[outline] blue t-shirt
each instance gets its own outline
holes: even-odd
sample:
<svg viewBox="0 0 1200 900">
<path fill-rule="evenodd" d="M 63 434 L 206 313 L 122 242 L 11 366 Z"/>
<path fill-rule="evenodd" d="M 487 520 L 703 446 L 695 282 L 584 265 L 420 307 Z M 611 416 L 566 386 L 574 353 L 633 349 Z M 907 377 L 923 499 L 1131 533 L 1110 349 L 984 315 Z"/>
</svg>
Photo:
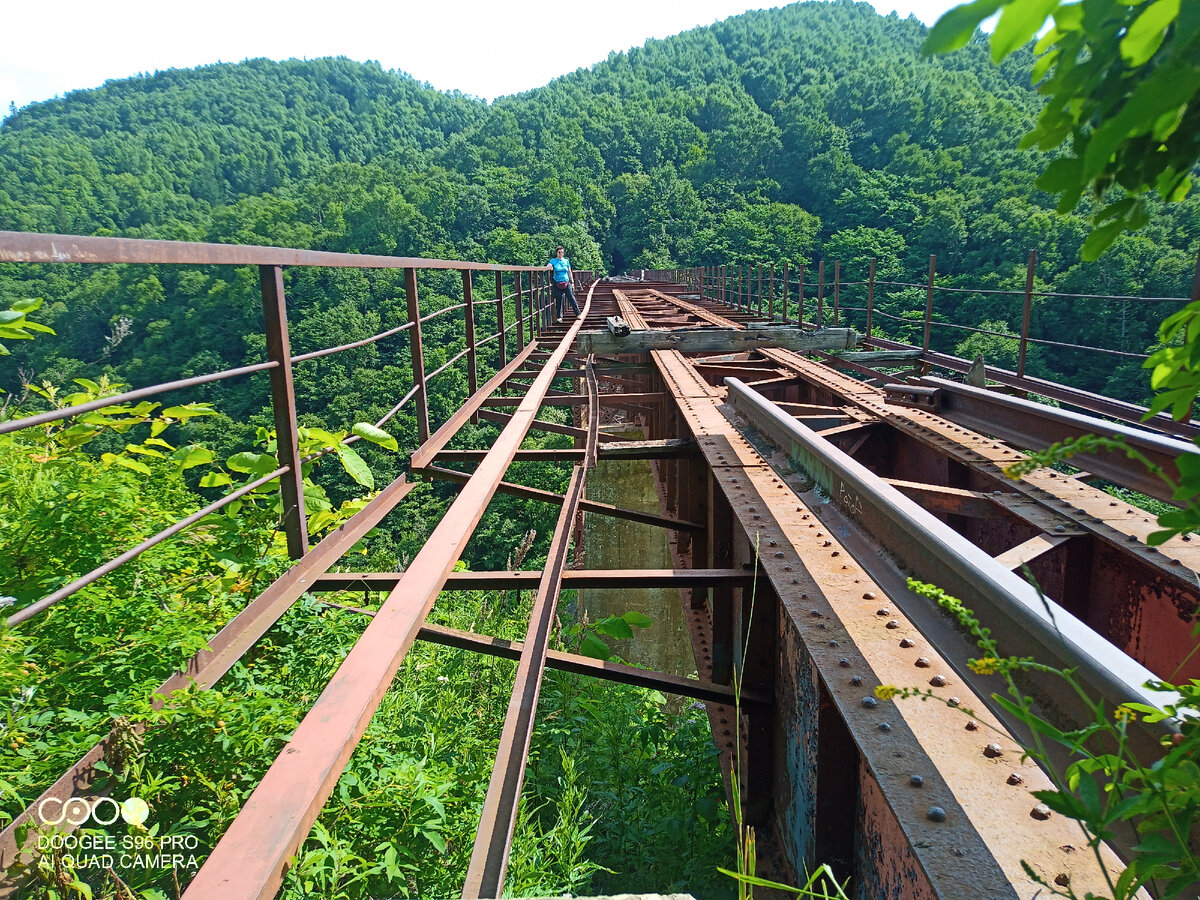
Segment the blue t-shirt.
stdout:
<svg viewBox="0 0 1200 900">
<path fill-rule="evenodd" d="M 549 259 L 549 264 L 553 270 L 554 280 L 557 282 L 564 282 L 569 280 L 570 262 L 568 258 L 559 259 L 556 257 Z"/>
</svg>

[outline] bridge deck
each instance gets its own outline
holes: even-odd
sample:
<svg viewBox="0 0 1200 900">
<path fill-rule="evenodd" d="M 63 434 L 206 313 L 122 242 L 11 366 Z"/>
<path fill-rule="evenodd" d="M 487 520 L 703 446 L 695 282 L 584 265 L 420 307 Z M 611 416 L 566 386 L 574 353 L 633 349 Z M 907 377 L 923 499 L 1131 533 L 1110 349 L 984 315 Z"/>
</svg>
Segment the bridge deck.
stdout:
<svg viewBox="0 0 1200 900">
<path fill-rule="evenodd" d="M 966 669 L 971 643 L 904 585 L 907 572 L 961 595 L 1012 650 L 1080 669 L 1108 702 L 1143 699 L 1146 678 L 1200 676 L 1200 658 L 1189 658 L 1188 622 L 1197 610 L 1200 546 L 1184 537 L 1150 549 L 1151 517 L 1087 483 L 1125 471 L 1103 459 L 1076 477 L 1043 470 L 1013 483 L 1002 471 L 1025 450 L 1105 423 L 925 377 L 932 356 L 894 347 L 859 356 L 761 346 L 733 351 L 653 349 L 641 338 L 601 353 L 585 352 L 581 336 L 619 313 L 633 329 L 742 330 L 761 321 L 752 310 L 714 303 L 679 283 L 594 284 L 579 322 L 552 323 L 545 286 L 531 275 L 527 319 L 517 270 L 516 323 L 505 328 L 502 301 L 496 313 L 502 368 L 434 433 L 423 416 L 409 476 L 400 477 L 336 532 L 309 549 L 303 530 L 288 534 L 299 561 L 223 629 L 163 690 L 194 682 L 211 687 L 303 593 L 361 585 L 389 591 L 388 599 L 188 889 L 187 898 L 270 897 L 326 800 L 414 639 L 432 640 L 519 659 L 521 665 L 463 897 L 500 895 L 543 667 L 552 665 L 704 699 L 727 780 L 740 779 L 746 821 L 759 828 L 782 878 L 829 861 L 860 897 L 1033 897 L 1038 889 L 1021 868 L 1024 860 L 1049 881 L 1066 876 L 1078 894 L 1104 886 L 1076 826 L 1060 817 L 1031 819 L 1032 790 L 1049 787 L 989 698 L 996 685 Z M 437 595 L 468 579 L 452 566 L 495 493 L 510 493 L 562 506 L 547 567 L 542 573 L 469 573 L 475 584 L 522 584 L 539 592 L 527 639 L 519 645 L 424 624 Z M 561 588 L 629 581 L 678 585 L 684 598 L 699 679 L 693 682 L 551 652 L 547 627 Z M 461 492 L 416 560 L 404 573 L 326 574 L 346 549 L 404 501 L 415 476 L 451 481 Z M 583 572 L 569 568 L 569 541 L 587 514 L 628 518 L 665 528 L 675 560 L 674 570 Z M 582 491 L 589 469 L 603 456 L 651 459 L 662 502 L 658 514 L 587 501 Z M 503 480 L 512 460 L 532 458 L 573 465 L 572 484 L 564 496 Z M 258 263 L 279 294 L 280 265 L 357 265 L 334 255 L 258 257 L 245 247 L 227 261 L 218 247 L 180 261 Z M 52 247 L 54 260 L 162 260 L 137 242 L 84 239 L 84 244 Z M 490 448 L 446 449 L 465 423 L 483 418 L 503 426 Z M 106 748 L 101 742 L 43 796 L 86 789 Z M 425 406 L 415 269 L 407 268 L 415 378 L 414 395 Z M 571 435 L 577 448 L 533 455 L 519 448 L 525 433 L 538 428 Z M 875 703 L 871 692 L 879 684 L 927 687 L 944 702 Z M 1035 683 L 1042 709 L 1068 724 L 1079 720 L 1072 698 Z M 1186 445 L 1160 436 L 1131 434 L 1168 469 Z M 613 441 L 597 432 L 602 416 L 643 430 L 643 441 Z M 571 426 L 537 419 L 540 408 L 556 405 L 576 410 Z M 290 372 L 284 321 L 281 342 L 264 368 Z M 1038 578 L 1048 604 L 1010 570 L 1021 563 Z M 0 862 L 11 863 L 17 819 L 0 838 Z M 508 361 L 503 342 L 515 325 L 516 355 Z M 467 321 L 473 323 L 469 276 L 463 272 Z M 475 385 L 473 329 L 469 324 L 470 384 Z M 1151 746 L 1159 735 L 1143 727 L 1134 739 Z M 734 673 L 740 673 L 741 702 L 732 699 Z M 22 254 L 41 246 L 23 237 Z M 295 475 L 285 463 L 272 477 Z"/>
</svg>

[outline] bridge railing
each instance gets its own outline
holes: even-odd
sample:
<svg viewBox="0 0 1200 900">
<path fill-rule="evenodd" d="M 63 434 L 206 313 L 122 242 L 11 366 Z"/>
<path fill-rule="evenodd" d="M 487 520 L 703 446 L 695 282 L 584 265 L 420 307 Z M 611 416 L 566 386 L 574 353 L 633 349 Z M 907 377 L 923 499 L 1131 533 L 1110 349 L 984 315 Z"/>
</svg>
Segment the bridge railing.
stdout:
<svg viewBox="0 0 1200 900">
<path fill-rule="evenodd" d="M 1155 304 L 1159 309 L 1153 324 L 1186 303 L 1200 301 L 1200 259 L 1190 296 L 1163 297 L 1065 293 L 1035 289 L 1036 250 L 1029 252 L 1023 285 L 1008 290 L 937 284 L 937 257 L 931 256 L 926 281 L 917 282 L 877 279 L 877 259 L 869 259 L 865 280 L 845 280 L 840 260 L 833 260 L 832 272 L 824 259 L 814 266 L 791 262 L 731 265 L 672 270 L 664 275 L 705 297 L 766 321 L 814 327 L 843 324 L 847 313 L 854 313 L 868 337 L 866 344 L 885 349 L 921 349 L 921 362 L 966 372 L 972 361 L 936 350 L 931 344 L 936 330 L 979 335 L 1011 341 L 1016 357 L 1012 370 L 989 364 L 986 369 L 988 379 L 1131 422 L 1141 422 L 1144 407 L 1028 375 L 1027 366 L 1031 347 L 1043 347 L 1139 361 L 1149 358 L 1145 353 L 1031 335 L 1035 298 L 1071 302 L 1079 300 L 1131 304 Z M 1000 296 L 1020 303 L 1020 334 L 948 321 L 937 313 L 936 300 L 954 295 Z M 923 292 L 924 307 L 905 316 L 879 308 L 882 292 Z M 1163 413 L 1151 420 L 1161 430 L 1189 437 L 1200 434 L 1200 422 L 1178 423 Z M 909 331 L 920 328 L 920 340 L 895 340 L 878 334 L 878 320 L 900 323 Z M 843 292 L 850 288 L 859 299 L 854 306 L 844 303 Z M 1152 344 L 1156 337 L 1148 333 L 1143 344 Z"/>
<path fill-rule="evenodd" d="M 420 444 L 430 437 L 428 383 L 465 358 L 469 392 L 477 390 L 480 348 L 498 341 L 498 370 L 508 363 L 510 341 L 515 338 L 517 352 L 536 337 L 548 320 L 550 297 L 548 273 L 543 267 L 504 265 L 451 260 L 363 255 L 269 247 L 0 232 L 0 263 L 256 266 L 259 272 L 267 358 L 260 362 L 143 387 L 79 404 L 0 421 L 0 435 L 37 427 L 101 409 L 259 372 L 270 374 L 270 398 L 276 432 L 278 465 L 273 471 L 235 489 L 114 558 L 7 616 L 10 626 L 25 621 L 74 594 L 153 547 L 277 479 L 283 500 L 282 522 L 290 556 L 297 560 L 309 550 L 301 464 L 336 450 L 330 447 L 301 459 L 292 366 L 406 334 L 409 339 L 413 387 L 374 425 L 380 428 L 413 403 Z M 296 355 L 291 350 L 284 283 L 284 270 L 293 267 L 403 270 L 407 310 L 405 321 L 367 338 Z M 432 371 L 426 371 L 421 327 L 432 320 L 462 310 L 465 348 Z M 420 271 L 459 271 L 462 281 L 462 301 L 422 315 L 419 297 Z M 477 337 L 479 307 L 495 306 L 490 335 Z M 494 297 L 475 299 L 475 278 L 494 275 Z M 514 310 L 515 320 L 506 325 L 506 308 Z M 358 435 L 349 435 L 344 444 L 360 440 Z"/>
</svg>

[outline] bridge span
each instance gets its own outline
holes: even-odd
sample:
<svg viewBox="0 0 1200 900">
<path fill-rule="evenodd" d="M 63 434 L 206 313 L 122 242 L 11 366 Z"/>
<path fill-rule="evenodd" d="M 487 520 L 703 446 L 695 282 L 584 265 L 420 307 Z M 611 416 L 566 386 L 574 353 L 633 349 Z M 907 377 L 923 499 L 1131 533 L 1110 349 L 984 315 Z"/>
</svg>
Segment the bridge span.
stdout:
<svg viewBox="0 0 1200 900">
<path fill-rule="evenodd" d="M 1005 372 L 1006 391 L 969 386 L 931 373 L 962 362 L 815 322 L 793 321 L 729 292 L 721 271 L 693 269 L 587 283 L 581 318 L 555 323 L 545 276 L 540 269 L 107 239 L 0 234 L 5 261 L 257 264 L 261 274 L 276 422 L 280 436 L 279 469 L 293 566 L 240 613 L 165 688 L 213 685 L 302 594 L 357 588 L 389 591 L 380 610 L 342 609 L 372 620 L 186 892 L 189 899 L 272 897 L 415 639 L 520 660 L 463 897 L 500 897 L 544 669 L 560 668 L 693 697 L 705 704 L 728 788 L 737 780 L 744 812 L 777 879 L 828 861 L 859 898 L 1030 898 L 1039 892 L 1023 865 L 1081 895 L 1104 884 L 1074 822 L 1042 812 L 1030 791 L 1052 787 L 1044 772 L 1021 756 L 1022 731 L 991 698 L 999 683 L 966 667 L 975 645 L 936 605 L 908 590 L 907 577 L 935 584 L 965 601 L 1009 651 L 1078 670 L 1107 703 L 1155 702 L 1142 685 L 1151 678 L 1200 678 L 1200 658 L 1190 656 L 1200 547 L 1185 535 L 1152 549 L 1153 517 L 1091 484 L 1100 478 L 1153 492 L 1158 489 L 1125 459 L 1087 458 L 1076 475 L 1045 469 L 1013 481 L 1003 470 L 1032 450 L 1076 433 L 1121 432 L 1167 469 L 1188 446 L 1183 436 L 1111 423 L 1113 403 L 1063 388 L 1076 411 L 1047 407 L 1020 395 L 1039 386 Z M 311 547 L 304 527 L 290 367 L 281 267 L 295 265 L 393 266 L 406 269 L 414 379 L 419 436 L 408 471 L 341 527 Z M 699 679 L 686 679 L 550 649 L 557 598 L 566 588 L 654 585 L 680 588 Z M 423 267 L 463 270 L 465 351 L 472 394 L 445 423 L 430 423 L 423 366 L 417 274 Z M 540 572 L 455 572 L 455 562 L 497 492 L 561 506 L 546 568 Z M 404 572 L 329 573 L 346 551 L 386 515 L 403 515 L 403 499 L 419 477 L 455 483 L 458 496 Z M 575 567 L 570 550 L 585 515 L 634 519 L 667 531 L 674 569 L 589 571 Z M 537 591 L 526 641 L 515 643 L 425 623 L 442 590 L 518 586 Z M 650 459 L 661 503 L 657 513 L 629 510 L 587 499 L 587 475 L 601 458 Z M 505 480 L 513 460 L 546 459 L 572 464 L 571 483 L 563 495 Z M 1078 700 L 1049 679 L 1028 685 L 1042 712 L 1067 726 L 1084 721 Z M 43 796 L 67 796 L 89 782 L 106 748 L 102 742 Z M 492 447 L 449 448 L 465 424 L 483 419 L 502 426 Z M 571 435 L 573 450 L 524 451 L 525 435 L 538 428 Z M 879 685 L 927 687 L 940 702 L 876 700 Z M 475 348 L 495 338 L 503 367 L 478 385 Z M 472 298 L 472 270 L 495 271 L 497 301 Z M 497 333 L 476 341 L 476 305 L 497 304 Z M 61 591 L 13 616 L 14 625 L 69 597 Z M 613 438 L 599 427 L 616 419 L 641 432 L 640 439 Z M 573 409 L 571 426 L 537 418 L 547 405 Z M 1133 738 L 1149 749 L 1162 735 L 1141 725 Z M 16 853 L 11 826 L 0 843 L 6 866 Z M 619 315 L 630 331 L 618 336 L 607 324 Z M 41 421 L 46 416 L 3 423 L 3 431 Z M 1104 859 L 1119 870 L 1120 839 Z M 516 321 L 504 325 L 505 300 L 514 301 Z"/>
</svg>

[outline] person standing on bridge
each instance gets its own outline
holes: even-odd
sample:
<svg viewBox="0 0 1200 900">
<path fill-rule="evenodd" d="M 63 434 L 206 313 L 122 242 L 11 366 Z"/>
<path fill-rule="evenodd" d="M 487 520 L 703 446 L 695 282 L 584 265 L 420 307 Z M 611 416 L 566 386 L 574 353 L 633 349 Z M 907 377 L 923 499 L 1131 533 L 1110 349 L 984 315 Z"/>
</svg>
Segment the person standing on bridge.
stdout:
<svg viewBox="0 0 1200 900">
<path fill-rule="evenodd" d="M 563 304 L 564 298 L 568 299 L 576 316 L 580 316 L 580 309 L 573 291 L 573 276 L 570 261 L 565 255 L 565 248 L 560 246 L 555 249 L 555 255 L 545 267 L 553 272 L 553 287 L 552 291 L 556 310 L 556 321 L 560 324 L 563 320 Z"/>
</svg>

